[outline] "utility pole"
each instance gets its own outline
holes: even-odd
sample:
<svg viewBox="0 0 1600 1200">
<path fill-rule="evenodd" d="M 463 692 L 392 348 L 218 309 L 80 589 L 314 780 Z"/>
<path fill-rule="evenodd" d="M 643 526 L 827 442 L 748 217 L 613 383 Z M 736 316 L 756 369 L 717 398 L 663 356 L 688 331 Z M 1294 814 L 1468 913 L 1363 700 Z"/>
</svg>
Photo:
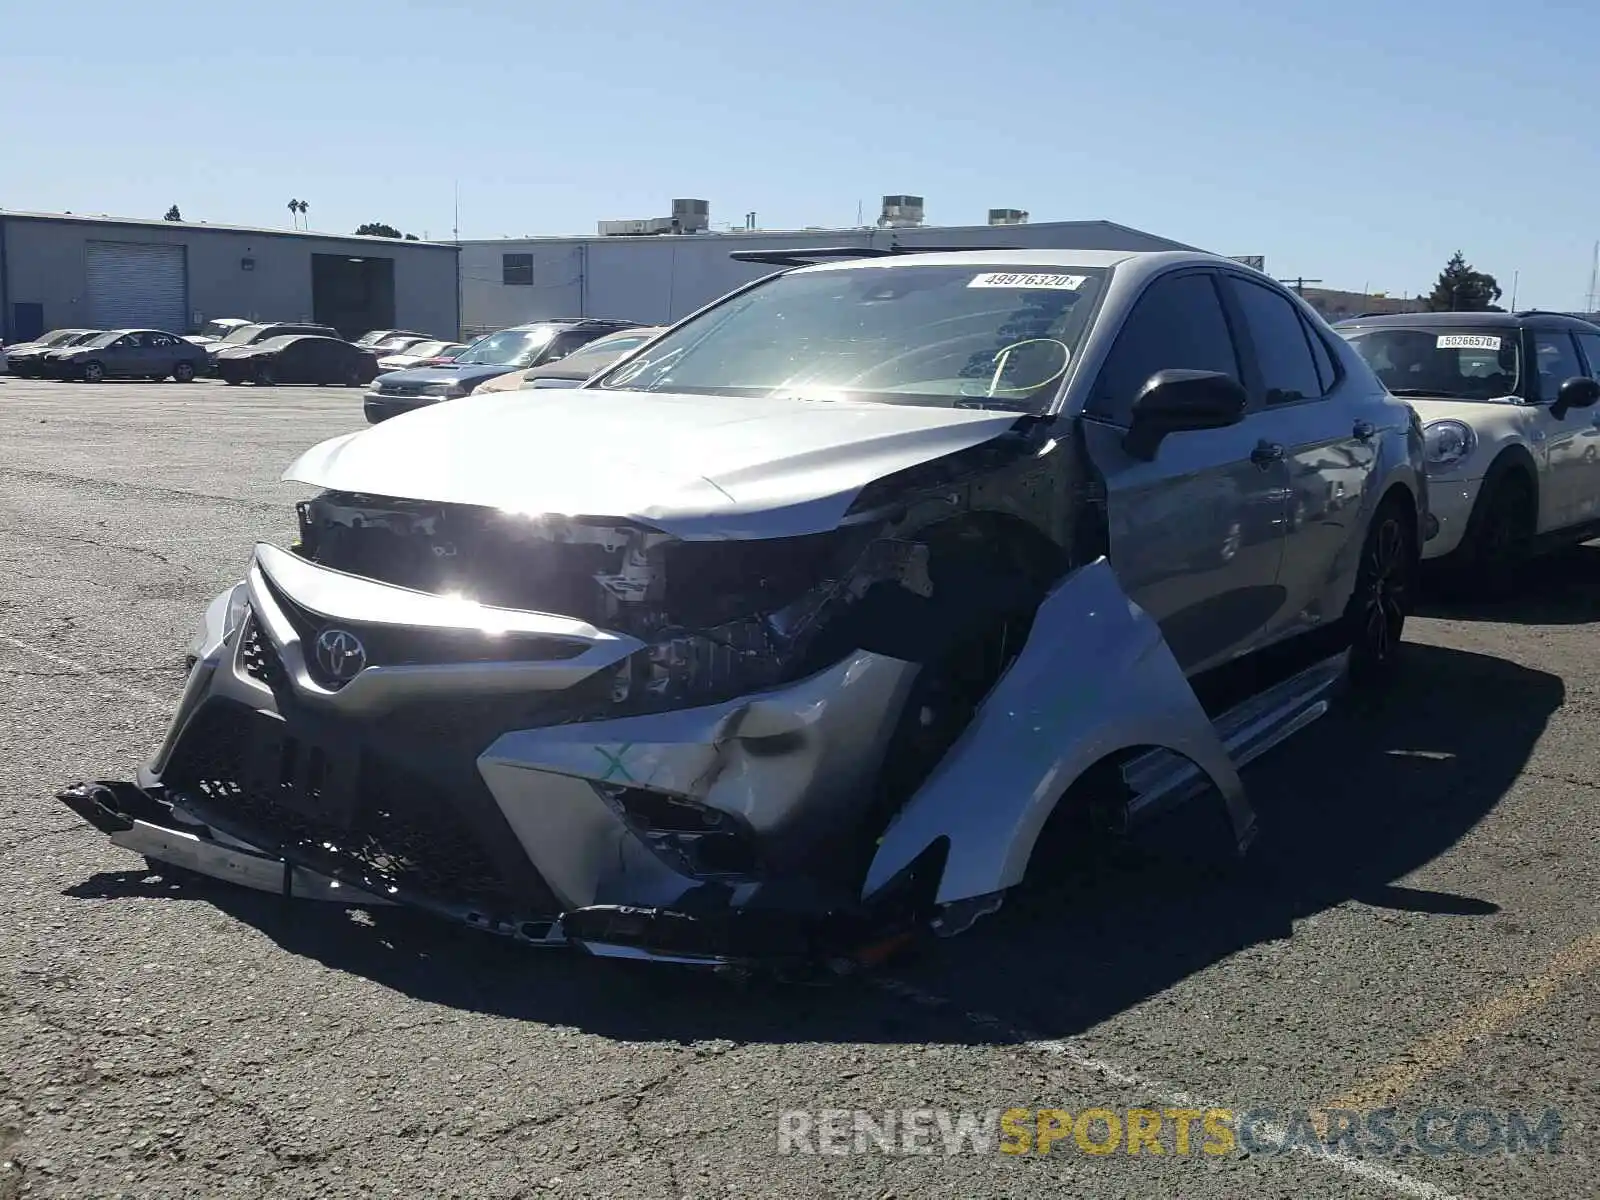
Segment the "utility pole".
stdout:
<svg viewBox="0 0 1600 1200">
<path fill-rule="evenodd" d="M 1297 295 L 1303 296 L 1303 287 L 1307 284 L 1315 284 L 1322 283 L 1324 280 L 1301 277 L 1283 278 L 1277 281 L 1292 285 L 1296 291 Z"/>
</svg>

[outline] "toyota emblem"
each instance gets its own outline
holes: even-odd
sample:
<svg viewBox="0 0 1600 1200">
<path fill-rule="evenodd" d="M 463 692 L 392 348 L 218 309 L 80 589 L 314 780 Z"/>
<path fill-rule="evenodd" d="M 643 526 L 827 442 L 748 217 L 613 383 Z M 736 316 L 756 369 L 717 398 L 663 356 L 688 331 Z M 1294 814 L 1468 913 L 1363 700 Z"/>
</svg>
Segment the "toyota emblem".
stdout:
<svg viewBox="0 0 1600 1200">
<path fill-rule="evenodd" d="M 315 655 L 317 663 L 328 678 L 340 684 L 349 683 L 367 664 L 366 650 L 362 643 L 353 633 L 338 628 L 330 628 L 322 631 L 315 644 Z"/>
</svg>

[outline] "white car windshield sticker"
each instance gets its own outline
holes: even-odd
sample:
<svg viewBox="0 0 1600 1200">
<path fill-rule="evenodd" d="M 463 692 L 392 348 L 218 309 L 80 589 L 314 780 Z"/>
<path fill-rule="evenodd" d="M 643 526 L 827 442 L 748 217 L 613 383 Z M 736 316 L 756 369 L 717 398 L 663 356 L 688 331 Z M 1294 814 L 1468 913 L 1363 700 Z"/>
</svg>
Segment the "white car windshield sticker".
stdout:
<svg viewBox="0 0 1600 1200">
<path fill-rule="evenodd" d="M 967 287 L 986 287 L 1062 290 L 1077 291 L 1088 278 L 1080 275 L 1054 274 L 988 273 L 974 277 Z"/>
<path fill-rule="evenodd" d="M 1501 345 L 1501 337 L 1486 335 L 1438 335 L 1435 348 L 1442 349 L 1478 349 L 1499 351 Z"/>
</svg>

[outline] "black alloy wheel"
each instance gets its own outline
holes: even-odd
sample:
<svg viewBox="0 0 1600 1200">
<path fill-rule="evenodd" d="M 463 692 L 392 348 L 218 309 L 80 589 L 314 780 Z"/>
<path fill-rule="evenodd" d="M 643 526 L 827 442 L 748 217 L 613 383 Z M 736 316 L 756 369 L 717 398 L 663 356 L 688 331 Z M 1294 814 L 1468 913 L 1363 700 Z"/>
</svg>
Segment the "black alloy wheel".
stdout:
<svg viewBox="0 0 1600 1200">
<path fill-rule="evenodd" d="M 1375 516 L 1362 550 L 1356 584 L 1345 616 L 1350 630 L 1351 678 L 1358 686 L 1385 685 L 1395 675 L 1401 653 L 1404 626 L 1414 602 L 1418 561 L 1417 541 L 1412 512 L 1400 503 L 1385 504 Z"/>
</svg>

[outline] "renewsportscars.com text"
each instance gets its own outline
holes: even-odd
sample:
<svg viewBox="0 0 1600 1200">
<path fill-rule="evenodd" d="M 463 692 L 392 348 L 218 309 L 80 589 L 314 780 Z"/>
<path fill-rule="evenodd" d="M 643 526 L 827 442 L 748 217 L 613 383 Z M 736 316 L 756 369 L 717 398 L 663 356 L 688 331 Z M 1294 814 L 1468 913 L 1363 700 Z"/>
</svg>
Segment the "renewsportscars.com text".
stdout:
<svg viewBox="0 0 1600 1200">
<path fill-rule="evenodd" d="M 1435 1156 L 1560 1152 L 1563 1123 L 1558 1110 L 1548 1108 L 1536 1118 L 1515 1110 L 1429 1108 L 1410 1115 L 1390 1107 L 1365 1111 L 1335 1109 L 1319 1111 L 1096 1107 L 1081 1110 L 1016 1108 L 980 1110 L 915 1109 L 899 1110 L 790 1110 L 778 1114 L 777 1146 L 779 1154 L 1043 1154 L 1225 1156 L 1241 1149 L 1253 1155 L 1273 1155 L 1294 1151 L 1379 1156 L 1419 1153 Z"/>
</svg>

